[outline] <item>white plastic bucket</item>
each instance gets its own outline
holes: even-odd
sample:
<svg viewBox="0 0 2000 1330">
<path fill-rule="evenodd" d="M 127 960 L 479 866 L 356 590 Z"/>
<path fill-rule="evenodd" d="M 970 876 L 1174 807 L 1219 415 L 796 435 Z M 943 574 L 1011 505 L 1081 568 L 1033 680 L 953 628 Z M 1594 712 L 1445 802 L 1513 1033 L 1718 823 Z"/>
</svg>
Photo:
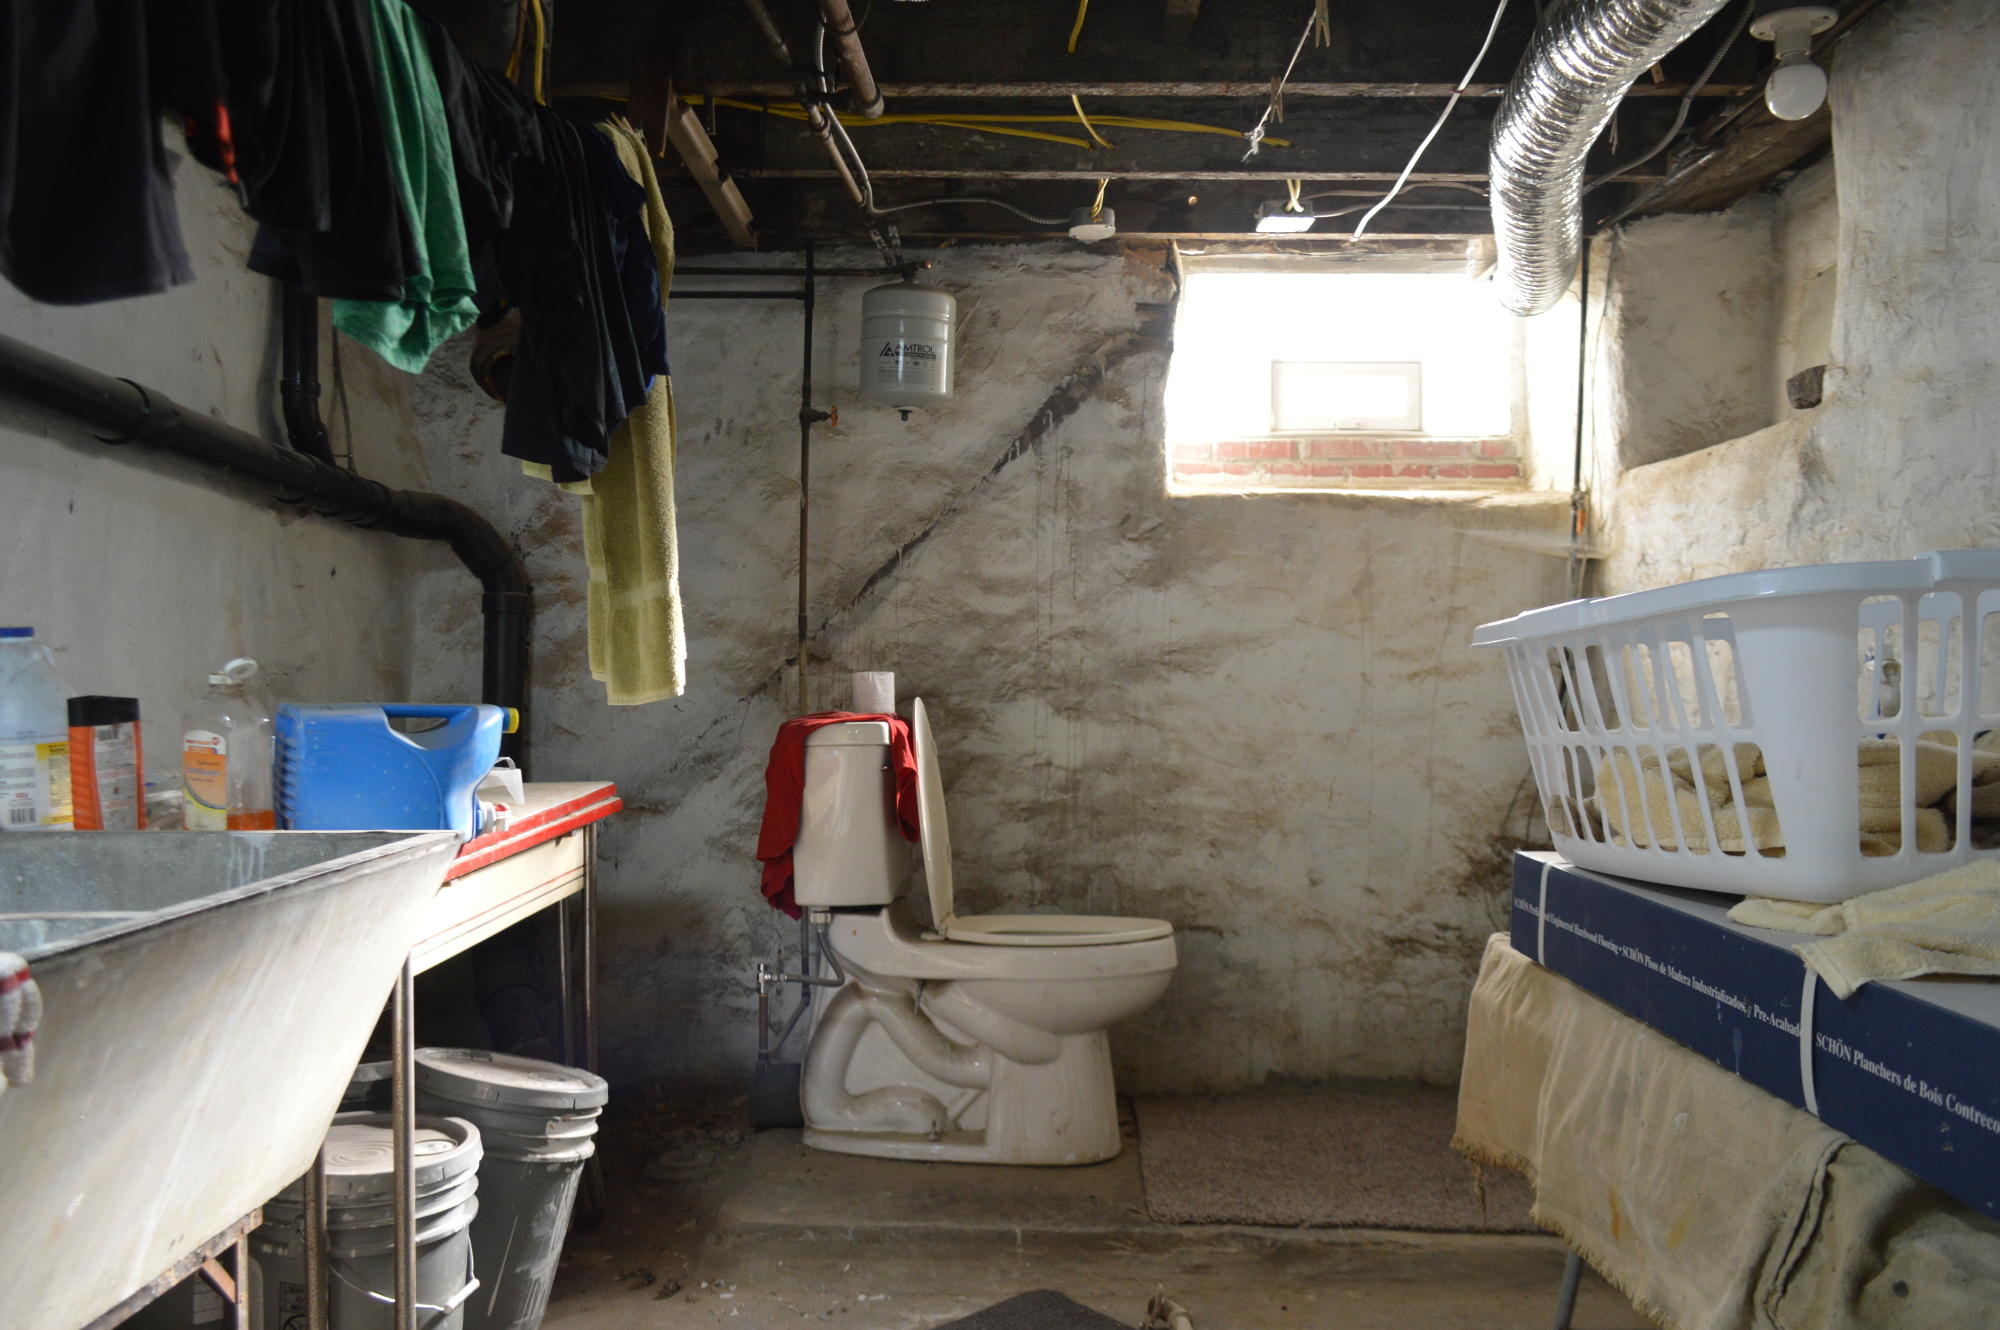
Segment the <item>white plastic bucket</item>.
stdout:
<svg viewBox="0 0 2000 1330">
<path fill-rule="evenodd" d="M 417 1052 L 417 1105 L 426 1112 L 449 1113 L 480 1125 L 485 1151 L 480 1167 L 481 1216 L 472 1226 L 472 1242 L 484 1285 L 467 1308 L 465 1330 L 536 1330 L 543 1319 L 584 1164 L 593 1152 L 597 1118 L 608 1095 L 607 1083 L 589 1072 L 536 1060 L 470 1050 L 424 1049 Z"/>
<path fill-rule="evenodd" d="M 326 1140 L 331 1330 L 394 1330 L 394 1165 L 392 1120 L 388 1114 L 358 1112 L 338 1114 Z M 476 1125 L 460 1118 L 424 1116 L 417 1120 L 414 1170 L 417 1262 L 417 1324 L 420 1330 L 463 1330 L 465 1305 L 478 1289 L 470 1228 L 481 1208 L 478 1196 L 482 1142 Z M 265 1328 L 281 1330 L 303 1322 L 305 1304 L 303 1180 L 265 1205 L 265 1221 L 251 1236 L 250 1296 Z"/>
</svg>

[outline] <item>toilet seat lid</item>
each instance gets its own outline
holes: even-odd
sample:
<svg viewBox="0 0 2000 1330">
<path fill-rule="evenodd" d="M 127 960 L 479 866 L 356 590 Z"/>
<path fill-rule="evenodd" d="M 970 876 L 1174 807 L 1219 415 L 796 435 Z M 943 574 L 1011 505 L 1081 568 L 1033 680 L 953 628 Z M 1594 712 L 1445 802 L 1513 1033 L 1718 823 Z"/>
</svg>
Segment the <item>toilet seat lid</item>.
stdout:
<svg viewBox="0 0 2000 1330">
<path fill-rule="evenodd" d="M 951 868 L 951 848 L 941 776 L 932 732 L 922 698 L 912 700 L 911 722 L 913 748 L 918 771 L 918 795 L 921 856 L 934 929 L 945 934 L 954 914 L 954 891 Z"/>
<path fill-rule="evenodd" d="M 923 701 L 913 698 L 911 720 L 914 755 L 917 763 L 921 853 L 934 930 L 948 941 L 1006 946 L 1087 946 L 1142 941 L 1171 936 L 1173 926 L 1165 920 L 1073 915 L 993 915 L 955 916 L 950 840 L 936 747 Z"/>
</svg>

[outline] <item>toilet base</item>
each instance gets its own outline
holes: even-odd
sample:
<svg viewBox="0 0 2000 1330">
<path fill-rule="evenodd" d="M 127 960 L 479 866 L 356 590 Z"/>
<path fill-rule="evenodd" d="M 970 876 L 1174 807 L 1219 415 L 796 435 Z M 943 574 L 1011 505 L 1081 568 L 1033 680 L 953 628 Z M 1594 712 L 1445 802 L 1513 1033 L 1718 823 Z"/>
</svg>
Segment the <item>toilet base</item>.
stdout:
<svg viewBox="0 0 2000 1330">
<path fill-rule="evenodd" d="M 962 1119 L 983 1121 L 971 1130 L 949 1127 L 938 1134 L 876 1130 L 856 1121 L 851 1129 L 832 1129 L 816 1119 L 811 1070 L 804 1105 L 805 1145 L 847 1154 L 899 1159 L 1025 1165 L 1083 1165 L 1115 1158 L 1122 1148 L 1107 1035 L 1098 1031 L 1062 1037 L 1056 1058 L 1034 1065 L 1011 1062 L 988 1049 L 992 1079 L 976 1102 L 966 1103 L 969 1092 L 934 1080 L 907 1062 L 896 1081 L 933 1090 L 944 1103 L 967 1104 Z"/>
</svg>

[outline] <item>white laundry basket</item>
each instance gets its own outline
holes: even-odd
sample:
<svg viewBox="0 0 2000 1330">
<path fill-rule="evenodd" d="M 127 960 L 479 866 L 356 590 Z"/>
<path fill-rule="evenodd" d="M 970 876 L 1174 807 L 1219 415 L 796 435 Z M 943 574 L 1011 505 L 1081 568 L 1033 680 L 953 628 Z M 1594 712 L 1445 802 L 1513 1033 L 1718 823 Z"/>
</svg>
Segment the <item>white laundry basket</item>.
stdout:
<svg viewBox="0 0 2000 1330">
<path fill-rule="evenodd" d="M 1959 550 L 1903 561 L 1816 566 L 1735 574 L 1654 590 L 1560 604 L 1479 627 L 1473 644 L 1503 647 L 1540 796 L 1558 851 L 1578 865 L 1643 881 L 1826 903 L 1917 879 L 2000 851 L 2000 752 L 1988 753 L 1980 736 L 2000 725 L 2000 550 Z"/>
</svg>

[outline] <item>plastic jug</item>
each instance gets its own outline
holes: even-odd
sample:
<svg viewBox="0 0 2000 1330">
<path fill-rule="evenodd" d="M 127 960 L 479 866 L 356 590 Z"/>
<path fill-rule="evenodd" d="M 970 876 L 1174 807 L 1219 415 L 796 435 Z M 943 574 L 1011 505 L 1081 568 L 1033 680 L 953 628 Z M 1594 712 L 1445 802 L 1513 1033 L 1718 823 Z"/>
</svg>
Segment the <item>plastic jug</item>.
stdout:
<svg viewBox="0 0 2000 1330">
<path fill-rule="evenodd" d="M 479 832 L 476 787 L 498 759 L 501 736 L 513 730 L 519 719 L 511 709 L 477 704 L 327 704 L 283 703 L 277 713 L 278 813 L 281 827 L 298 830 L 450 829 L 469 837 Z M 397 729 L 391 721 L 438 721 L 428 729 Z"/>
<path fill-rule="evenodd" d="M 69 829 L 73 823 L 68 754 L 67 689 L 56 670 L 48 647 L 37 640 L 31 627 L 0 627 L 0 831 Z"/>
</svg>

